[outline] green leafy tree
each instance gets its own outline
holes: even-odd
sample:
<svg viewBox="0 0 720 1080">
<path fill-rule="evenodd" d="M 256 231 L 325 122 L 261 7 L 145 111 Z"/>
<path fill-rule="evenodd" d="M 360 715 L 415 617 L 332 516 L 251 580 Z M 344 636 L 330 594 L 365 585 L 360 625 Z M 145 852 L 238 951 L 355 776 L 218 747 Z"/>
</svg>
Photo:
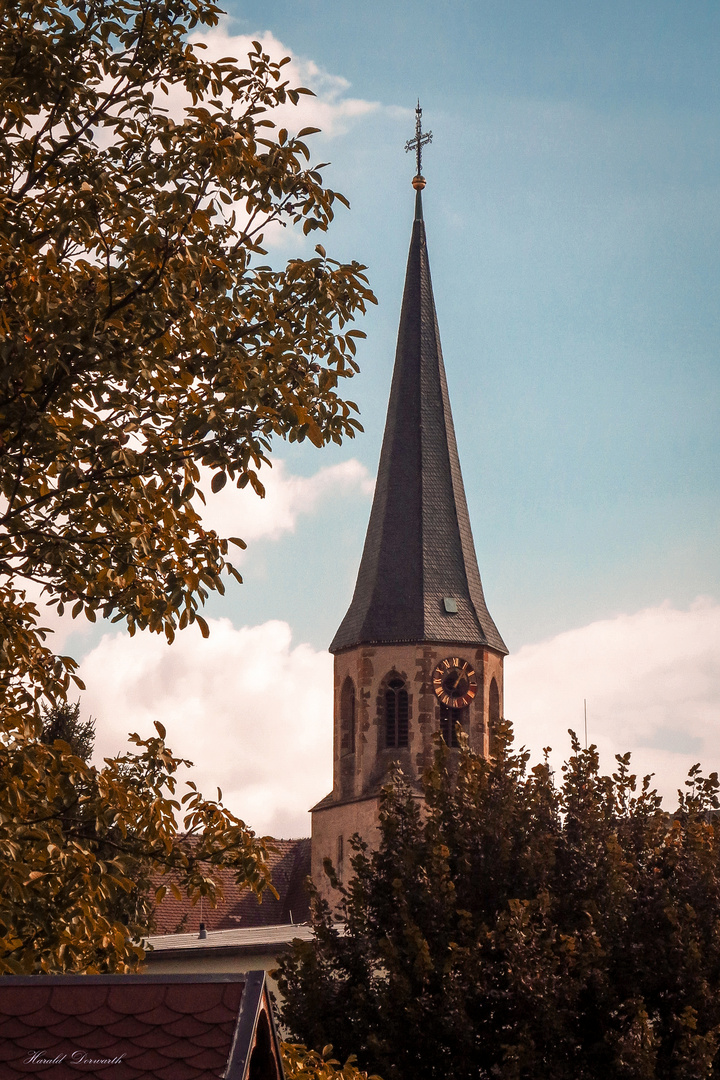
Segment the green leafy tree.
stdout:
<svg viewBox="0 0 720 1080">
<path fill-rule="evenodd" d="M 529 769 L 527 752 L 514 750 L 506 725 L 499 731 L 495 757 L 484 761 L 464 746 L 452 755 L 442 744 L 424 781 L 424 810 L 398 772 L 383 792 L 377 851 L 356 840 L 352 879 L 343 886 L 335 880 L 338 903 L 335 913 L 314 897 L 315 942 L 300 945 L 280 964 L 279 987 L 285 998 L 283 1020 L 296 1037 L 317 1048 L 330 1041 L 341 1056 L 355 1049 L 362 1065 L 390 1078 L 573 1080 L 710 1078 L 720 1074 L 716 1061 L 720 1023 L 720 839 L 717 773 L 705 778 L 695 766 L 676 814 L 667 815 L 647 778 L 638 787 L 625 754 L 611 776 L 601 775 L 596 749 L 582 750 L 576 741 L 558 786 L 546 761 Z"/>
<path fill-rule="evenodd" d="M 356 372 L 354 316 L 374 300 L 359 263 L 338 264 L 318 245 L 312 258 L 294 258 L 278 269 L 268 264 L 262 238 L 275 225 L 296 226 L 306 234 L 327 229 L 340 196 L 324 186 L 304 140 L 316 129 L 276 130 L 271 110 L 310 92 L 282 80 L 287 57 L 274 62 L 256 42 L 244 66 L 229 57 L 213 63 L 187 41 L 189 30 L 216 25 L 221 10 L 206 0 L 0 0 L 0 624 L 0 684 L 3 714 L 12 721 L 36 713 L 39 700 L 62 700 L 75 676 L 72 658 L 53 656 L 23 583 L 41 585 L 50 603 L 95 620 L 97 614 L 168 635 L 194 621 L 207 633 L 199 608 L 211 589 L 222 592 L 225 573 L 237 575 L 228 559 L 228 540 L 203 527 L 199 511 L 201 467 L 211 473 L 213 492 L 230 480 L 263 491 L 257 474 L 276 437 L 322 444 L 355 434 L 355 406 L 340 395 L 339 382 Z"/>
<path fill-rule="evenodd" d="M 183 892 L 194 900 L 202 896 L 213 902 L 218 892 L 212 872 L 219 866 L 234 869 L 238 883 L 260 892 L 268 885 L 267 841 L 258 837 L 218 802 L 204 799 L 191 782 L 182 798 L 177 797 L 175 775 L 179 766 L 191 764 L 175 757 L 166 745 L 163 725 L 156 724 L 157 734 L 146 740 L 131 736 L 138 749 L 94 768 L 62 738 L 49 745 L 31 728 L 0 740 L 0 973 L 135 971 L 145 955 L 142 942 L 152 924 L 154 906 L 169 887 L 178 897 Z"/>
<path fill-rule="evenodd" d="M 273 125 L 272 110 L 310 92 L 282 79 L 287 59 L 272 60 L 256 42 L 244 65 L 231 58 L 207 61 L 187 34 L 216 24 L 221 10 L 206 0 L 0 0 L 0 971 L 128 970 L 138 963 L 153 901 L 148 882 L 167 872 L 168 887 L 213 898 L 212 868 L 231 865 L 239 880 L 260 892 L 267 880 L 266 847 L 240 820 L 193 789 L 177 799 L 174 757 L 160 731 L 129 754 L 93 768 L 66 694 L 78 679 L 74 659 L 54 654 L 32 597 L 39 589 L 49 603 L 95 620 L 98 614 L 167 636 L 195 621 L 208 633 L 199 609 L 211 590 L 222 592 L 227 574 L 238 576 L 228 558 L 228 541 L 202 524 L 203 483 L 218 492 L 228 480 L 263 492 L 257 475 L 275 437 L 324 444 L 354 435 L 356 407 L 340 394 L 341 381 L 356 372 L 354 316 L 374 300 L 360 265 L 335 263 L 318 244 L 312 256 L 271 267 L 262 243 L 268 228 L 289 224 L 305 234 L 326 231 L 339 199 L 310 162 L 306 128 L 293 137 Z"/>
<path fill-rule="evenodd" d="M 329 1044 L 320 1051 L 313 1051 L 301 1044 L 281 1043 L 281 1052 L 286 1080 L 382 1080 L 377 1076 L 368 1076 L 368 1072 L 358 1069 L 354 1055 L 349 1056 L 344 1065 L 332 1056 L 333 1047 Z"/>
<path fill-rule="evenodd" d="M 67 743 L 72 753 L 87 763 L 91 758 L 95 743 L 96 725 L 93 719 L 82 720 L 80 716 L 80 701 L 73 704 L 64 702 L 43 710 L 42 720 L 41 741 L 52 747 L 57 740 Z"/>
</svg>

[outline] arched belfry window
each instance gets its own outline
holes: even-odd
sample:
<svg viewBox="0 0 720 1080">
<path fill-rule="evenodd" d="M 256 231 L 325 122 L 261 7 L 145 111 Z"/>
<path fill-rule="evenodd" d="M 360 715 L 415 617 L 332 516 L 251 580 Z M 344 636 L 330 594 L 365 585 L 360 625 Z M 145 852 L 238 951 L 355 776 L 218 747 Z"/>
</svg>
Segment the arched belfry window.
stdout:
<svg viewBox="0 0 720 1080">
<path fill-rule="evenodd" d="M 464 727 L 467 712 L 467 708 L 457 708 L 441 703 L 440 708 L 440 729 L 445 742 L 448 747 L 455 748 L 459 747 L 458 731 L 457 726 Z"/>
<path fill-rule="evenodd" d="M 392 674 L 388 680 L 385 698 L 386 747 L 408 747 L 409 708 L 409 699 L 405 680 L 398 675 Z"/>
<path fill-rule="evenodd" d="M 494 744 L 498 726 L 500 719 L 500 702 L 498 686 L 495 678 L 493 677 L 490 684 L 489 693 L 489 711 L 488 715 L 490 739 L 490 753 L 494 754 Z"/>
<path fill-rule="evenodd" d="M 344 681 L 341 692 L 340 714 L 341 722 L 341 756 L 355 754 L 356 734 L 356 696 L 355 689 L 352 679 L 348 676 Z"/>
</svg>

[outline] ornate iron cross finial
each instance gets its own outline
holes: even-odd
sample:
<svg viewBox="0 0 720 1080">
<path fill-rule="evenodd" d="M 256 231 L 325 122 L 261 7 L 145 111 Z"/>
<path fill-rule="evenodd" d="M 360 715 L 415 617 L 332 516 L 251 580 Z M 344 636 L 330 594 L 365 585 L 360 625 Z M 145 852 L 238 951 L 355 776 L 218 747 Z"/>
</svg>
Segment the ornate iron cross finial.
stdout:
<svg viewBox="0 0 720 1080">
<path fill-rule="evenodd" d="M 415 111 L 416 117 L 416 131 L 415 138 L 407 141 L 405 145 L 406 153 L 415 150 L 416 154 L 417 168 L 416 176 L 413 182 L 413 186 L 417 186 L 415 180 L 422 180 L 422 147 L 432 142 L 432 131 L 423 134 L 422 129 L 422 110 L 418 99 L 417 107 Z M 424 182 L 420 186 L 424 186 Z"/>
</svg>

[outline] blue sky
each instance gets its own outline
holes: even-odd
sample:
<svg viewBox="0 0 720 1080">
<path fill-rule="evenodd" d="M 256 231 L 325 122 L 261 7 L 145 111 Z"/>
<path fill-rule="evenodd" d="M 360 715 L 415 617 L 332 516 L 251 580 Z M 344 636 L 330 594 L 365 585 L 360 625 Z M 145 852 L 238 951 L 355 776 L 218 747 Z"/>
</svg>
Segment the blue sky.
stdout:
<svg viewBox="0 0 720 1080">
<path fill-rule="evenodd" d="M 327 645 L 349 604 L 364 536 L 385 415 L 412 215 L 412 159 L 402 149 L 414 130 L 413 108 L 418 95 L 434 139 L 424 158 L 426 218 L 435 295 L 460 454 L 480 566 L 490 610 L 510 649 L 507 696 L 523 738 L 544 746 L 548 727 L 563 733 L 588 696 L 592 739 L 608 733 L 606 753 L 637 747 L 642 763 L 680 781 L 692 754 L 717 768 L 717 724 L 720 717 L 720 296 L 719 7 L 711 3 L 446 2 L 252 2 L 232 4 L 215 44 L 226 52 L 252 36 L 293 55 L 291 71 L 317 91 L 316 113 L 325 131 L 311 141 L 318 159 L 330 161 L 325 180 L 350 198 L 351 212 L 341 210 L 324 244 L 333 257 L 364 261 L 379 304 L 362 323 L 361 373 L 347 389 L 360 406 L 365 433 L 339 449 L 279 446 L 266 513 L 223 493 L 222 520 L 252 542 L 241 566 L 246 584 L 208 607 L 223 640 L 249 681 L 220 704 L 213 699 L 212 658 L 198 676 L 193 716 L 184 713 L 174 688 L 193 651 L 140 679 L 137 645 L 95 633 L 69 639 L 90 670 L 122 672 L 111 703 L 99 684 L 89 685 L 87 704 L 119 735 L 138 716 L 178 717 L 179 749 L 196 756 L 194 726 L 220 711 L 224 718 L 203 775 L 211 776 L 233 731 L 239 755 L 258 750 L 234 796 L 276 831 L 303 831 L 301 809 L 326 793 L 331 732 Z M 251 667 L 277 647 L 280 696 L 308 695 L 303 708 L 304 750 L 296 741 L 276 787 L 263 786 L 263 721 L 250 708 Z M 323 758 L 284 816 L 263 810 L 278 804 L 303 753 Z M 288 235 L 270 247 L 275 261 L 309 249 Z"/>
<path fill-rule="evenodd" d="M 669 599 L 683 605 L 702 593 L 718 594 L 719 576 L 720 221 L 718 127 L 720 11 L 712 4 L 431 3 L 298 3 L 233 5 L 234 29 L 253 34 L 270 30 L 291 52 L 350 82 L 346 95 L 383 106 L 350 124 L 345 134 L 317 141 L 332 162 L 327 179 L 351 198 L 352 213 L 339 215 L 327 249 L 366 262 L 380 305 L 363 323 L 369 339 L 361 351 L 362 373 L 351 390 L 361 406 L 365 436 L 322 462 L 353 454 L 375 472 L 388 389 L 411 215 L 411 160 L 403 151 L 417 94 L 435 138 L 425 157 L 425 207 L 436 298 L 461 455 L 483 577 L 496 619 L 514 648 L 537 637 L 617 612 Z M 276 550 L 251 553 L 241 606 L 252 612 L 298 608 L 293 624 L 318 647 L 329 641 L 346 601 L 322 572 L 337 542 L 329 507 L 321 532 L 310 521 Z M 362 538 L 362 512 L 342 538 L 340 559 L 350 588 Z M 299 588 L 288 580 L 286 563 L 299 558 L 318 566 Z M 315 470 L 320 456 L 280 451 L 297 471 Z M 251 569 L 256 556 L 264 569 L 259 590 Z"/>
</svg>

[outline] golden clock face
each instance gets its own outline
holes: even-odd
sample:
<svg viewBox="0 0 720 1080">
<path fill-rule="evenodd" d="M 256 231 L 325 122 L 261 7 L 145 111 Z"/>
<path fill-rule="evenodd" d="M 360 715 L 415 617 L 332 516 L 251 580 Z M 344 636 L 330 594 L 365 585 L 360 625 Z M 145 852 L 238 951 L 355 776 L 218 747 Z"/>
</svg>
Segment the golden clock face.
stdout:
<svg viewBox="0 0 720 1080">
<path fill-rule="evenodd" d="M 461 658 L 454 657 L 444 659 L 438 664 L 433 674 L 433 685 L 436 695 L 443 704 L 458 708 L 462 708 L 468 705 L 476 695 L 477 689 L 477 677 L 469 663 Z"/>
</svg>

